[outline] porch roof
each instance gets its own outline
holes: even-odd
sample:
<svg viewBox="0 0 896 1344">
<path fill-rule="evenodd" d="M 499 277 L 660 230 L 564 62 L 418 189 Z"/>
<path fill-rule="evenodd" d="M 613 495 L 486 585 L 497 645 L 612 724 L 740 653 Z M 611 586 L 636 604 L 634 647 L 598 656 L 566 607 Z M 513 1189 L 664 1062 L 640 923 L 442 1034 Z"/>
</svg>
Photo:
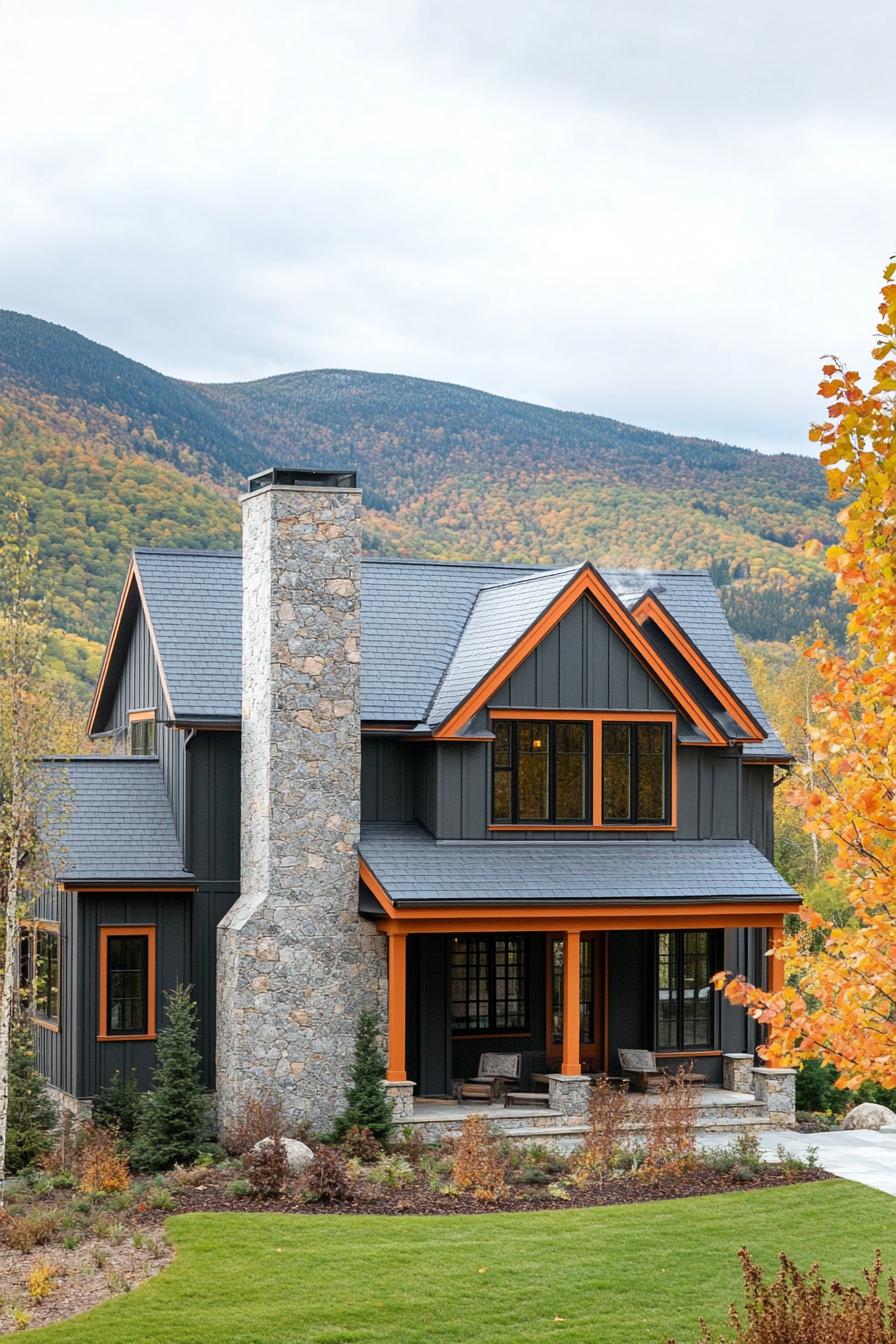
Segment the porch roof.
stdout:
<svg viewBox="0 0 896 1344">
<path fill-rule="evenodd" d="M 634 840 L 469 841 L 435 841 L 421 825 L 406 824 L 363 826 L 358 853 L 395 908 L 572 906 L 631 905 L 733 901 L 740 903 L 780 901 L 798 904 L 800 899 L 772 864 L 746 840 L 684 841 L 655 837 Z"/>
</svg>

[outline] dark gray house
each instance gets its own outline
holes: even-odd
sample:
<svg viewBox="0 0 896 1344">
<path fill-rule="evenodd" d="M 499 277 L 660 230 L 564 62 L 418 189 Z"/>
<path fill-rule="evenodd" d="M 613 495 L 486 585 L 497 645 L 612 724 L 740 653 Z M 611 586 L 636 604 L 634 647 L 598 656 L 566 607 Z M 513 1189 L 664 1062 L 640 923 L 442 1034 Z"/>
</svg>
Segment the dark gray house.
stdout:
<svg viewBox="0 0 896 1344">
<path fill-rule="evenodd" d="M 710 1081 L 722 1081 L 722 1055 L 752 1053 L 756 1026 L 709 987 L 710 974 L 723 967 L 760 978 L 778 965 L 764 956 L 799 899 L 771 865 L 773 771 L 790 759 L 764 717 L 709 576 L 699 571 L 603 572 L 587 563 L 555 569 L 360 558 L 360 497 L 351 474 L 274 471 L 253 479 L 244 501 L 243 553 L 135 550 L 90 712 L 90 733 L 114 736 L 117 754 L 47 762 L 69 794 L 65 841 L 25 950 L 53 991 L 32 1004 L 42 1069 L 64 1098 L 89 1100 L 117 1069 L 149 1079 L 165 988 L 192 983 L 200 1011 L 206 1077 L 226 1118 L 258 1087 L 275 1087 L 291 1112 L 323 1123 L 340 1103 L 359 1010 L 377 1008 L 387 1026 L 389 1080 L 402 1115 L 411 1096 L 445 1097 L 487 1049 L 520 1052 L 524 1071 L 570 1080 L 612 1066 L 618 1047 L 646 1047 L 669 1059 L 695 1059 Z"/>
</svg>

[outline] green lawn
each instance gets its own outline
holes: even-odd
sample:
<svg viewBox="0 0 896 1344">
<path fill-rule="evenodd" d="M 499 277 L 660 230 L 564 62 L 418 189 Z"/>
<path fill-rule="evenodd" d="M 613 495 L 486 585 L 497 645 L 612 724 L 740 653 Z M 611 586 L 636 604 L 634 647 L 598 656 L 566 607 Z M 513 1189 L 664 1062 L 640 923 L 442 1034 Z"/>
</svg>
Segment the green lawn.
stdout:
<svg viewBox="0 0 896 1344">
<path fill-rule="evenodd" d="M 129 1296 L 120 1297 L 71 1322 L 31 1333 L 28 1340 L 98 1344 L 342 1344 L 354 1340 L 389 1344 L 529 1344 L 552 1339 L 597 1344 L 648 1344 L 676 1334 L 681 1344 L 692 1344 L 701 1311 L 721 1324 L 729 1300 L 741 1297 L 737 1248 L 744 1243 L 766 1264 L 783 1248 L 805 1264 L 817 1256 L 828 1273 L 853 1279 L 879 1246 L 889 1264 L 896 1262 L 896 1199 L 845 1181 L 604 1209 L 473 1216 L 419 1217 L 236 1215 L 190 1215 L 171 1218 L 168 1227 L 178 1253 L 171 1267 Z"/>
</svg>

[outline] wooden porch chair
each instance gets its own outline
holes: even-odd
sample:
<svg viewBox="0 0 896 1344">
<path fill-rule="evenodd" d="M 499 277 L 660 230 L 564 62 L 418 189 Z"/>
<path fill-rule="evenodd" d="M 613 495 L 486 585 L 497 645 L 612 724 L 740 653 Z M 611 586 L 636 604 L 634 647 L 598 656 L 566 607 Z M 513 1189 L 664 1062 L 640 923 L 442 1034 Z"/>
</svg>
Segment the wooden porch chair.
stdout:
<svg viewBox="0 0 896 1344">
<path fill-rule="evenodd" d="M 480 1056 L 477 1074 L 458 1083 L 455 1090 L 456 1100 L 460 1102 L 467 1100 L 496 1101 L 502 1098 L 509 1084 L 518 1083 L 520 1078 L 522 1057 L 520 1053 L 510 1054 L 487 1052 Z"/>
<path fill-rule="evenodd" d="M 644 1093 L 661 1090 L 664 1080 L 674 1078 L 681 1071 L 677 1068 L 658 1067 L 655 1054 L 645 1049 L 619 1049 L 618 1053 L 621 1076 L 627 1079 L 632 1090 Z M 693 1061 L 689 1061 L 686 1071 L 681 1075 L 686 1083 L 701 1086 L 706 1082 L 705 1075 L 694 1072 L 692 1066 Z"/>
</svg>

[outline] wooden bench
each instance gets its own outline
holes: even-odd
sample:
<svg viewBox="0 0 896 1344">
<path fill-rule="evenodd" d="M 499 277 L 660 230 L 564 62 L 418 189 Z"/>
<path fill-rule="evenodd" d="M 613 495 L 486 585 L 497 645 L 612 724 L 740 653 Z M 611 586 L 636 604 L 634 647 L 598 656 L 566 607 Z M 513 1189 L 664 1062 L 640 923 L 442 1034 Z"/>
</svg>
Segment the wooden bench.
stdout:
<svg viewBox="0 0 896 1344">
<path fill-rule="evenodd" d="M 548 1108 L 550 1104 L 549 1093 L 543 1091 L 539 1092 L 507 1091 L 504 1096 L 505 1108 L 515 1105 L 530 1106 L 543 1105 Z"/>
</svg>

